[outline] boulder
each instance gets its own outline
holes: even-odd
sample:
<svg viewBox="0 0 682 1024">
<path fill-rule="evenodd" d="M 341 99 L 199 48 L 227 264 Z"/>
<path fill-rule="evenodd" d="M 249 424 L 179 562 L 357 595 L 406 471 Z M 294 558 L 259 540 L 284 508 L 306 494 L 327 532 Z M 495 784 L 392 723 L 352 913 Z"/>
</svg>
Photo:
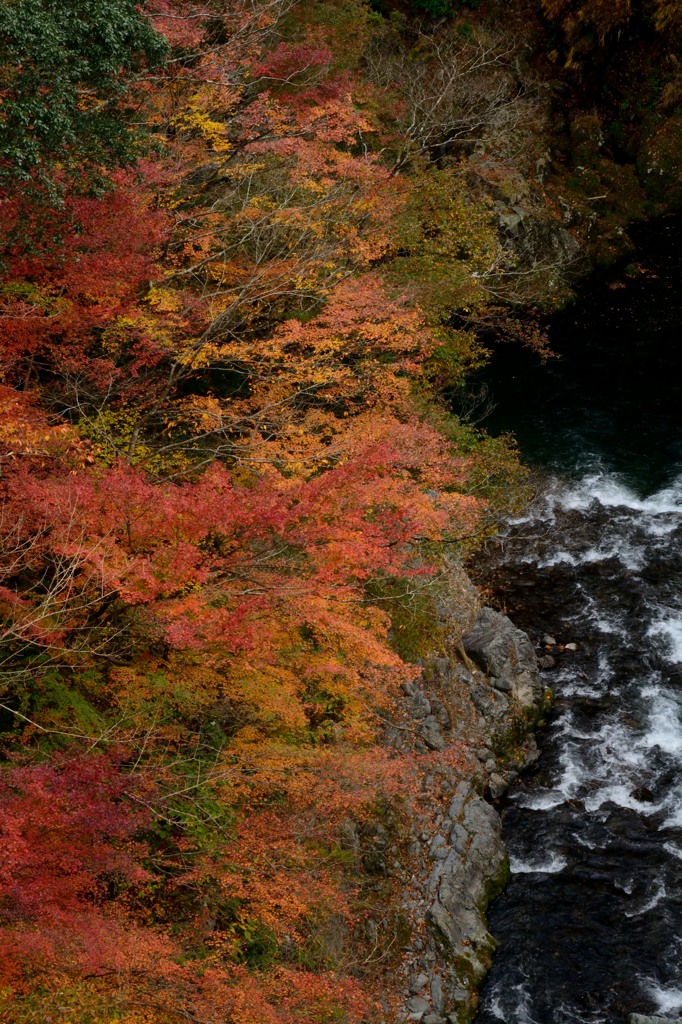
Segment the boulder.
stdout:
<svg viewBox="0 0 682 1024">
<path fill-rule="evenodd" d="M 416 731 L 429 749 L 436 751 L 442 751 L 446 745 L 441 726 L 436 717 L 432 715 L 428 715 L 417 727 Z"/>
<path fill-rule="evenodd" d="M 481 610 L 469 632 L 464 635 L 462 642 L 467 655 L 482 668 L 489 678 L 492 685 L 499 690 L 510 693 L 525 707 L 533 707 L 541 697 L 543 688 L 539 675 L 538 663 L 534 648 L 526 633 L 516 627 L 508 617 L 486 606 Z"/>
<path fill-rule="evenodd" d="M 509 788 L 509 783 L 505 777 L 499 773 L 492 773 L 489 782 L 489 789 L 492 800 L 496 800 L 503 796 Z"/>
<path fill-rule="evenodd" d="M 415 995 L 408 999 L 407 1004 L 407 1008 L 411 1014 L 424 1014 L 429 1012 L 431 1008 L 430 1004 L 427 1000 L 420 996 Z"/>
<path fill-rule="evenodd" d="M 419 689 L 412 696 L 410 704 L 410 710 L 411 716 L 415 719 L 420 720 L 425 718 L 431 714 L 431 704 L 424 694 Z"/>
<path fill-rule="evenodd" d="M 429 983 L 429 976 L 422 972 L 413 976 L 410 981 L 410 990 L 412 994 L 417 994 Z"/>
</svg>

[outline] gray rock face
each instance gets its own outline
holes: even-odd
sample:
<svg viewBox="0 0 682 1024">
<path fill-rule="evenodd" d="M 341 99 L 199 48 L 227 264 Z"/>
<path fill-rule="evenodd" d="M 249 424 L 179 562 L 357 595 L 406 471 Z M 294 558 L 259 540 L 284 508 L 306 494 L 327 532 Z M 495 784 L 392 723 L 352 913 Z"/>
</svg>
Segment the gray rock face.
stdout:
<svg viewBox="0 0 682 1024">
<path fill-rule="evenodd" d="M 419 1013 L 423 1014 L 429 1012 L 431 1008 L 429 1001 L 419 996 L 411 996 L 407 1002 L 407 1007 L 410 1013 Z"/>
<path fill-rule="evenodd" d="M 509 618 L 486 606 L 481 611 L 469 632 L 462 639 L 464 649 L 469 657 L 479 665 L 488 676 L 493 687 L 505 693 L 511 693 L 525 709 L 534 707 L 542 695 L 543 687 L 540 679 L 536 654 L 528 636 L 514 625 Z"/>
<path fill-rule="evenodd" d="M 420 992 L 429 982 L 429 976 L 422 972 L 412 977 L 410 981 L 410 989 L 411 993 L 416 994 Z"/>
<path fill-rule="evenodd" d="M 418 726 L 416 732 L 421 737 L 428 748 L 439 752 L 445 748 L 446 742 L 441 726 L 437 719 L 432 715 L 428 715 Z"/>
<path fill-rule="evenodd" d="M 437 1014 L 442 1012 L 444 1004 L 444 999 L 442 987 L 442 982 L 440 976 L 435 974 L 431 982 L 430 989 L 433 1006 Z"/>
<path fill-rule="evenodd" d="M 424 719 L 431 714 L 431 706 L 429 701 L 423 693 L 412 684 L 412 697 L 410 709 L 412 717 L 417 720 Z"/>
<path fill-rule="evenodd" d="M 507 851 L 502 840 L 500 819 L 492 807 L 473 791 L 470 783 L 463 781 L 458 786 L 450 806 L 450 847 L 447 857 L 434 863 L 428 889 L 435 895 L 427 914 L 427 919 L 460 965 L 461 983 L 468 987 L 472 979 L 479 980 L 487 970 L 494 942 L 486 927 L 484 913 L 489 899 L 491 886 L 499 885 L 507 873 Z"/>
<path fill-rule="evenodd" d="M 491 724 L 502 720 L 508 715 L 510 706 L 509 698 L 500 690 L 481 683 L 471 686 L 471 694 L 474 705 L 479 713 Z"/>
<path fill-rule="evenodd" d="M 539 713 L 544 692 L 535 651 L 528 637 L 505 616 L 489 608 L 483 608 L 461 641 L 468 658 L 465 665 L 457 652 L 427 658 L 420 679 L 403 684 L 402 722 L 386 729 L 386 741 L 399 750 L 446 752 L 454 741 L 469 754 L 469 768 L 450 768 L 447 758 L 436 759 L 423 777 L 423 791 L 432 794 L 437 780 L 440 792 L 432 819 L 417 813 L 408 852 L 412 861 L 407 868 L 401 906 L 412 926 L 413 938 L 403 949 L 406 955 L 402 1006 L 396 1019 L 399 1024 L 463 1024 L 474 1019 L 478 990 L 489 968 L 495 943 L 487 928 L 485 912 L 491 898 L 502 889 L 508 877 L 508 862 L 499 816 L 489 800 L 498 800 L 518 774 L 537 759 L 539 752 L 530 734 L 519 744 L 519 723 L 524 721 L 523 709 Z M 375 841 L 377 857 L 384 852 Z"/>
</svg>

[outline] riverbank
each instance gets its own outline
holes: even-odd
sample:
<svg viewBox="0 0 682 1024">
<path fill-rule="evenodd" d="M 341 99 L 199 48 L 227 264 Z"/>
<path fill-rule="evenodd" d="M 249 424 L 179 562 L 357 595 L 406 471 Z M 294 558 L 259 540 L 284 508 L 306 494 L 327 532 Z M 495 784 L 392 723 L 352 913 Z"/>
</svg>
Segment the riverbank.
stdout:
<svg viewBox="0 0 682 1024">
<path fill-rule="evenodd" d="M 446 766 L 450 746 L 467 752 L 466 767 L 455 773 L 443 769 L 434 813 L 414 816 L 408 862 L 399 869 L 400 903 L 410 934 L 403 947 L 398 978 L 402 1000 L 395 1010 L 395 1020 L 434 1024 L 464 1024 L 475 1017 L 479 990 L 488 970 L 496 943 L 487 928 L 486 913 L 490 901 L 501 892 L 509 878 L 508 856 L 495 804 L 524 770 L 536 763 L 539 753 L 533 735 L 535 724 L 547 708 L 549 695 L 540 676 L 537 658 L 529 638 L 504 615 L 486 606 L 477 611 L 474 604 L 466 631 L 446 655 L 427 659 L 420 680 L 406 685 L 402 718 L 386 731 L 386 739 L 396 750 L 437 750 Z M 424 790 L 433 788 L 433 777 L 423 779 Z"/>
</svg>

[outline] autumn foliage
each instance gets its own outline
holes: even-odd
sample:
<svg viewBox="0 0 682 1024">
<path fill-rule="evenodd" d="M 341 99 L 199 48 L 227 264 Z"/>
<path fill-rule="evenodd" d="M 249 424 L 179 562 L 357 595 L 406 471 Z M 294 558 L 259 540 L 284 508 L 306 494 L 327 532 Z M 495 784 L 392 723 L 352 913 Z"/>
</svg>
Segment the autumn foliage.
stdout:
<svg viewBox="0 0 682 1024">
<path fill-rule="evenodd" d="M 660 31 L 678 30 L 681 24 L 679 5 L 673 0 L 591 0 L 590 4 L 578 0 L 542 0 L 542 10 L 548 18 L 559 23 L 572 47 L 569 53 L 569 67 L 575 55 L 580 34 L 595 32 L 601 44 L 619 39 L 635 26 L 635 31 L 651 26 Z"/>
<path fill-rule="evenodd" d="M 448 564 L 486 531 L 494 487 L 514 469 L 514 458 L 447 414 L 434 397 L 437 389 L 456 385 L 481 356 L 474 338 L 452 328 L 452 309 L 486 303 L 480 273 L 498 256 L 486 209 L 457 206 L 459 220 L 434 232 L 414 217 L 415 191 L 443 178 L 416 148 L 400 175 L 383 157 L 386 94 L 360 74 L 374 18 L 363 5 L 151 0 L 140 7 L 120 1 L 115 14 L 132 34 L 130 60 L 103 51 L 83 56 L 82 78 L 43 95 L 52 118 L 69 118 L 63 160 L 29 139 L 24 157 L 2 148 L 0 338 L 0 701 L 1 751 L 0 980 L 2 1020 L 261 1022 L 364 1020 L 380 1013 L 369 972 L 329 938 L 329 922 L 362 949 L 370 868 L 363 867 L 362 836 L 379 815 L 398 832 L 401 810 L 416 791 L 417 757 L 383 748 L 380 733 L 417 666 L 401 655 L 395 608 L 434 607 Z M 8 21 L 0 127 L 5 136 L 27 103 L 19 27 Z M 409 258 L 451 279 L 446 301 L 399 269 Z M 116 119 L 126 146 L 97 148 L 99 103 Z M 19 0 L 32 19 L 47 4 Z M 57 29 L 68 37 L 76 22 L 65 14 Z M 101 4 L 85 12 L 100 26 Z M 98 90 L 96 68 L 109 69 Z"/>
</svg>

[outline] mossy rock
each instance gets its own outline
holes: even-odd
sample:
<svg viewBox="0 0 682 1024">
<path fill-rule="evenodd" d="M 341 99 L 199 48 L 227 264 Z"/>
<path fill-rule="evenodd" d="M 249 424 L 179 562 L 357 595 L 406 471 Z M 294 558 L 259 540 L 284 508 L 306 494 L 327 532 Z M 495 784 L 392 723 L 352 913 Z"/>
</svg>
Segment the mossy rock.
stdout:
<svg viewBox="0 0 682 1024">
<path fill-rule="evenodd" d="M 485 884 L 484 897 L 479 908 L 484 915 L 491 902 L 504 891 L 510 880 L 511 874 L 508 856 L 505 856 L 499 871 L 496 877 L 489 879 Z"/>
</svg>

